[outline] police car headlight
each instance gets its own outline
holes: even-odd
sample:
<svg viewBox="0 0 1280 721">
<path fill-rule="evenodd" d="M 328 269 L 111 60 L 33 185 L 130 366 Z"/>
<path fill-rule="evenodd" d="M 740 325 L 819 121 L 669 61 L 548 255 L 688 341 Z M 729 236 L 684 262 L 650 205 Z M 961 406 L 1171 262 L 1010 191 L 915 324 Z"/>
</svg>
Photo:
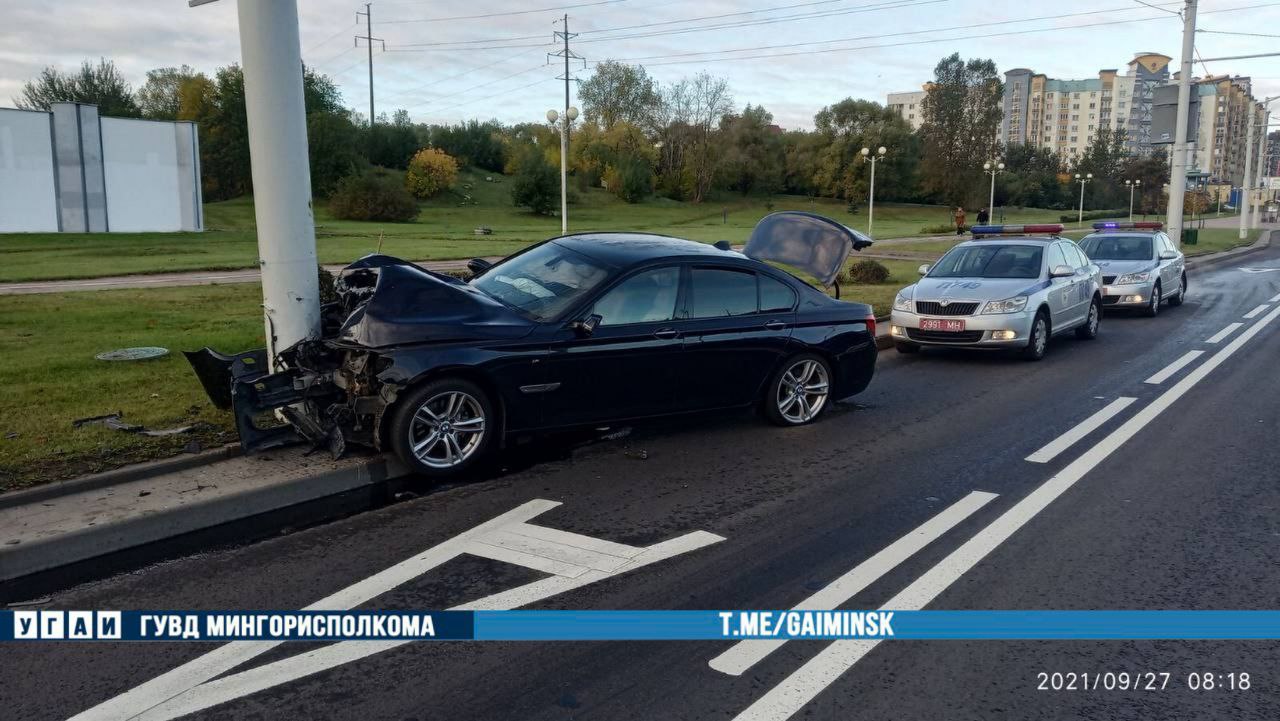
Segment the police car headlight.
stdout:
<svg viewBox="0 0 1280 721">
<path fill-rule="evenodd" d="M 1018 296 L 1012 298 L 1001 300 L 987 302 L 982 311 L 982 314 L 1003 314 L 1020 312 L 1025 309 L 1028 300 L 1027 296 Z"/>
<path fill-rule="evenodd" d="M 1115 283 L 1117 285 L 1144 283 L 1148 281 L 1150 276 L 1148 272 L 1140 272 L 1138 273 L 1131 273 L 1120 276 Z"/>
<path fill-rule="evenodd" d="M 893 305 L 893 310 L 909 312 L 912 311 L 912 299 L 900 294 L 896 296 Z"/>
</svg>

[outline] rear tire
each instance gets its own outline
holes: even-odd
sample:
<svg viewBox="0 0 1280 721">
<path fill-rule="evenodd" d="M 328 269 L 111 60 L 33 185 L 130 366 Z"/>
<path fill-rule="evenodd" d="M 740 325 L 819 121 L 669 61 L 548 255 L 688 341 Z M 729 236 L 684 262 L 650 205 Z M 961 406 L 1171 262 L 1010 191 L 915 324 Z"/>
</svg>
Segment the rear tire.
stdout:
<svg viewBox="0 0 1280 721">
<path fill-rule="evenodd" d="M 832 370 L 826 360 L 819 356 L 805 353 L 794 356 L 786 361 L 767 386 L 764 407 L 766 417 L 774 424 L 786 427 L 803 425 L 814 421 L 825 411 L 831 400 Z"/>
<path fill-rule="evenodd" d="M 902 342 L 895 342 L 895 348 L 899 354 L 915 354 L 919 352 L 920 346 L 912 343 Z"/>
<path fill-rule="evenodd" d="M 399 459 L 416 473 L 433 478 L 449 478 L 471 471 L 488 461 L 500 428 L 493 403 L 486 392 L 476 384 L 464 379 L 447 377 L 432 381 L 411 390 L 395 409 L 389 428 L 391 447 Z"/>
<path fill-rule="evenodd" d="M 1152 294 L 1148 304 L 1143 314 L 1148 317 L 1155 317 L 1159 315 L 1162 292 L 1162 288 L 1158 280 L 1153 288 Z"/>
<path fill-rule="evenodd" d="M 1178 292 L 1168 300 L 1171 307 L 1181 306 L 1184 302 L 1187 289 L 1187 280 L 1184 272 L 1181 277 Z"/>
<path fill-rule="evenodd" d="M 1043 309 L 1036 313 L 1029 335 L 1027 345 L 1021 352 L 1022 357 L 1029 361 L 1039 361 L 1045 356 L 1051 331 L 1047 314 Z"/>
<path fill-rule="evenodd" d="M 1089 313 L 1085 323 L 1075 329 L 1076 337 L 1083 340 L 1092 340 L 1097 338 L 1102 312 L 1100 300 L 1095 296 L 1091 302 Z"/>
</svg>

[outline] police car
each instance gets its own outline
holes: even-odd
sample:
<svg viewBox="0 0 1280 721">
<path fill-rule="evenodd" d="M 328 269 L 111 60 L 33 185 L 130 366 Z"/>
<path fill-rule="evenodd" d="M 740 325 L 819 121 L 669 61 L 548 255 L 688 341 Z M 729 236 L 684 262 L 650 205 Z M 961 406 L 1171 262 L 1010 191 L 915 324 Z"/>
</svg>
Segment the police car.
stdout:
<svg viewBox="0 0 1280 721">
<path fill-rule="evenodd" d="M 1101 271 L 1075 243 L 1059 236 L 1064 226 L 1058 224 L 974 226 L 973 239 L 954 246 L 936 264 L 920 266 L 921 281 L 900 291 L 894 303 L 891 319 L 891 334 L 899 353 L 914 353 L 924 346 L 1017 350 L 1030 361 L 1044 357 L 1050 337 L 1073 330 L 1080 339 L 1096 338 L 1102 313 Z"/>
<path fill-rule="evenodd" d="M 1093 262 L 1101 268 L 1103 276 L 1102 303 L 1107 310 L 1128 308 L 1141 311 L 1151 317 L 1158 315 L 1162 301 L 1167 300 L 1172 307 L 1181 305 L 1188 290 L 1184 256 L 1162 230 L 1164 224 L 1157 222 L 1139 222 L 1133 223 L 1103 222 L 1093 224 L 1095 231 L 1080 242 L 1080 246 Z"/>
</svg>

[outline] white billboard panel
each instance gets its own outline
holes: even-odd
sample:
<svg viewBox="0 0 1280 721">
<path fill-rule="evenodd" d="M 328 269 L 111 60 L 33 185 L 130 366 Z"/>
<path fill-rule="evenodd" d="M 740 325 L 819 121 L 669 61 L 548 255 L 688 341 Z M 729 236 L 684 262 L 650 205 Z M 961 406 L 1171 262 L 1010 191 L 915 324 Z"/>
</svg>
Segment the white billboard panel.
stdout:
<svg viewBox="0 0 1280 721">
<path fill-rule="evenodd" d="M 112 232 L 182 231 L 182 206 L 179 195 L 181 169 L 179 165 L 174 125 L 167 122 L 102 117 L 101 124 L 104 170 L 107 192 L 107 219 Z"/>
<path fill-rule="evenodd" d="M 0 108 L 0 232 L 57 232 L 59 228 L 50 118 L 48 113 Z"/>
</svg>

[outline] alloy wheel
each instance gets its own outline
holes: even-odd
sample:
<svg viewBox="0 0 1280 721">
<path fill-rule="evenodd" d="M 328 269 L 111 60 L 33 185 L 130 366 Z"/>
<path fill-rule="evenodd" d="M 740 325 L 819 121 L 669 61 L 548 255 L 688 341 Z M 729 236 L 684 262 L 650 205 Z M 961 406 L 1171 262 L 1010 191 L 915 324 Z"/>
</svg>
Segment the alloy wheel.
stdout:
<svg viewBox="0 0 1280 721">
<path fill-rule="evenodd" d="M 1047 337 L 1047 326 L 1043 317 L 1038 317 L 1033 327 L 1033 333 L 1034 337 L 1032 341 L 1034 346 L 1034 352 L 1037 357 L 1043 355 L 1046 349 L 1048 340 Z"/>
<path fill-rule="evenodd" d="M 827 369 L 820 361 L 812 359 L 804 359 L 791 366 L 783 375 L 778 385 L 777 396 L 775 400 L 779 414 L 789 423 L 798 424 L 807 422 L 817 416 L 824 406 L 829 393 L 829 381 Z"/>
<path fill-rule="evenodd" d="M 409 449 L 418 460 L 429 467 L 442 469 L 456 466 L 467 460 L 479 447 L 484 436 L 486 424 L 483 408 L 478 400 L 469 394 L 461 391 L 451 390 L 432 396 L 418 407 L 409 425 Z"/>
</svg>

